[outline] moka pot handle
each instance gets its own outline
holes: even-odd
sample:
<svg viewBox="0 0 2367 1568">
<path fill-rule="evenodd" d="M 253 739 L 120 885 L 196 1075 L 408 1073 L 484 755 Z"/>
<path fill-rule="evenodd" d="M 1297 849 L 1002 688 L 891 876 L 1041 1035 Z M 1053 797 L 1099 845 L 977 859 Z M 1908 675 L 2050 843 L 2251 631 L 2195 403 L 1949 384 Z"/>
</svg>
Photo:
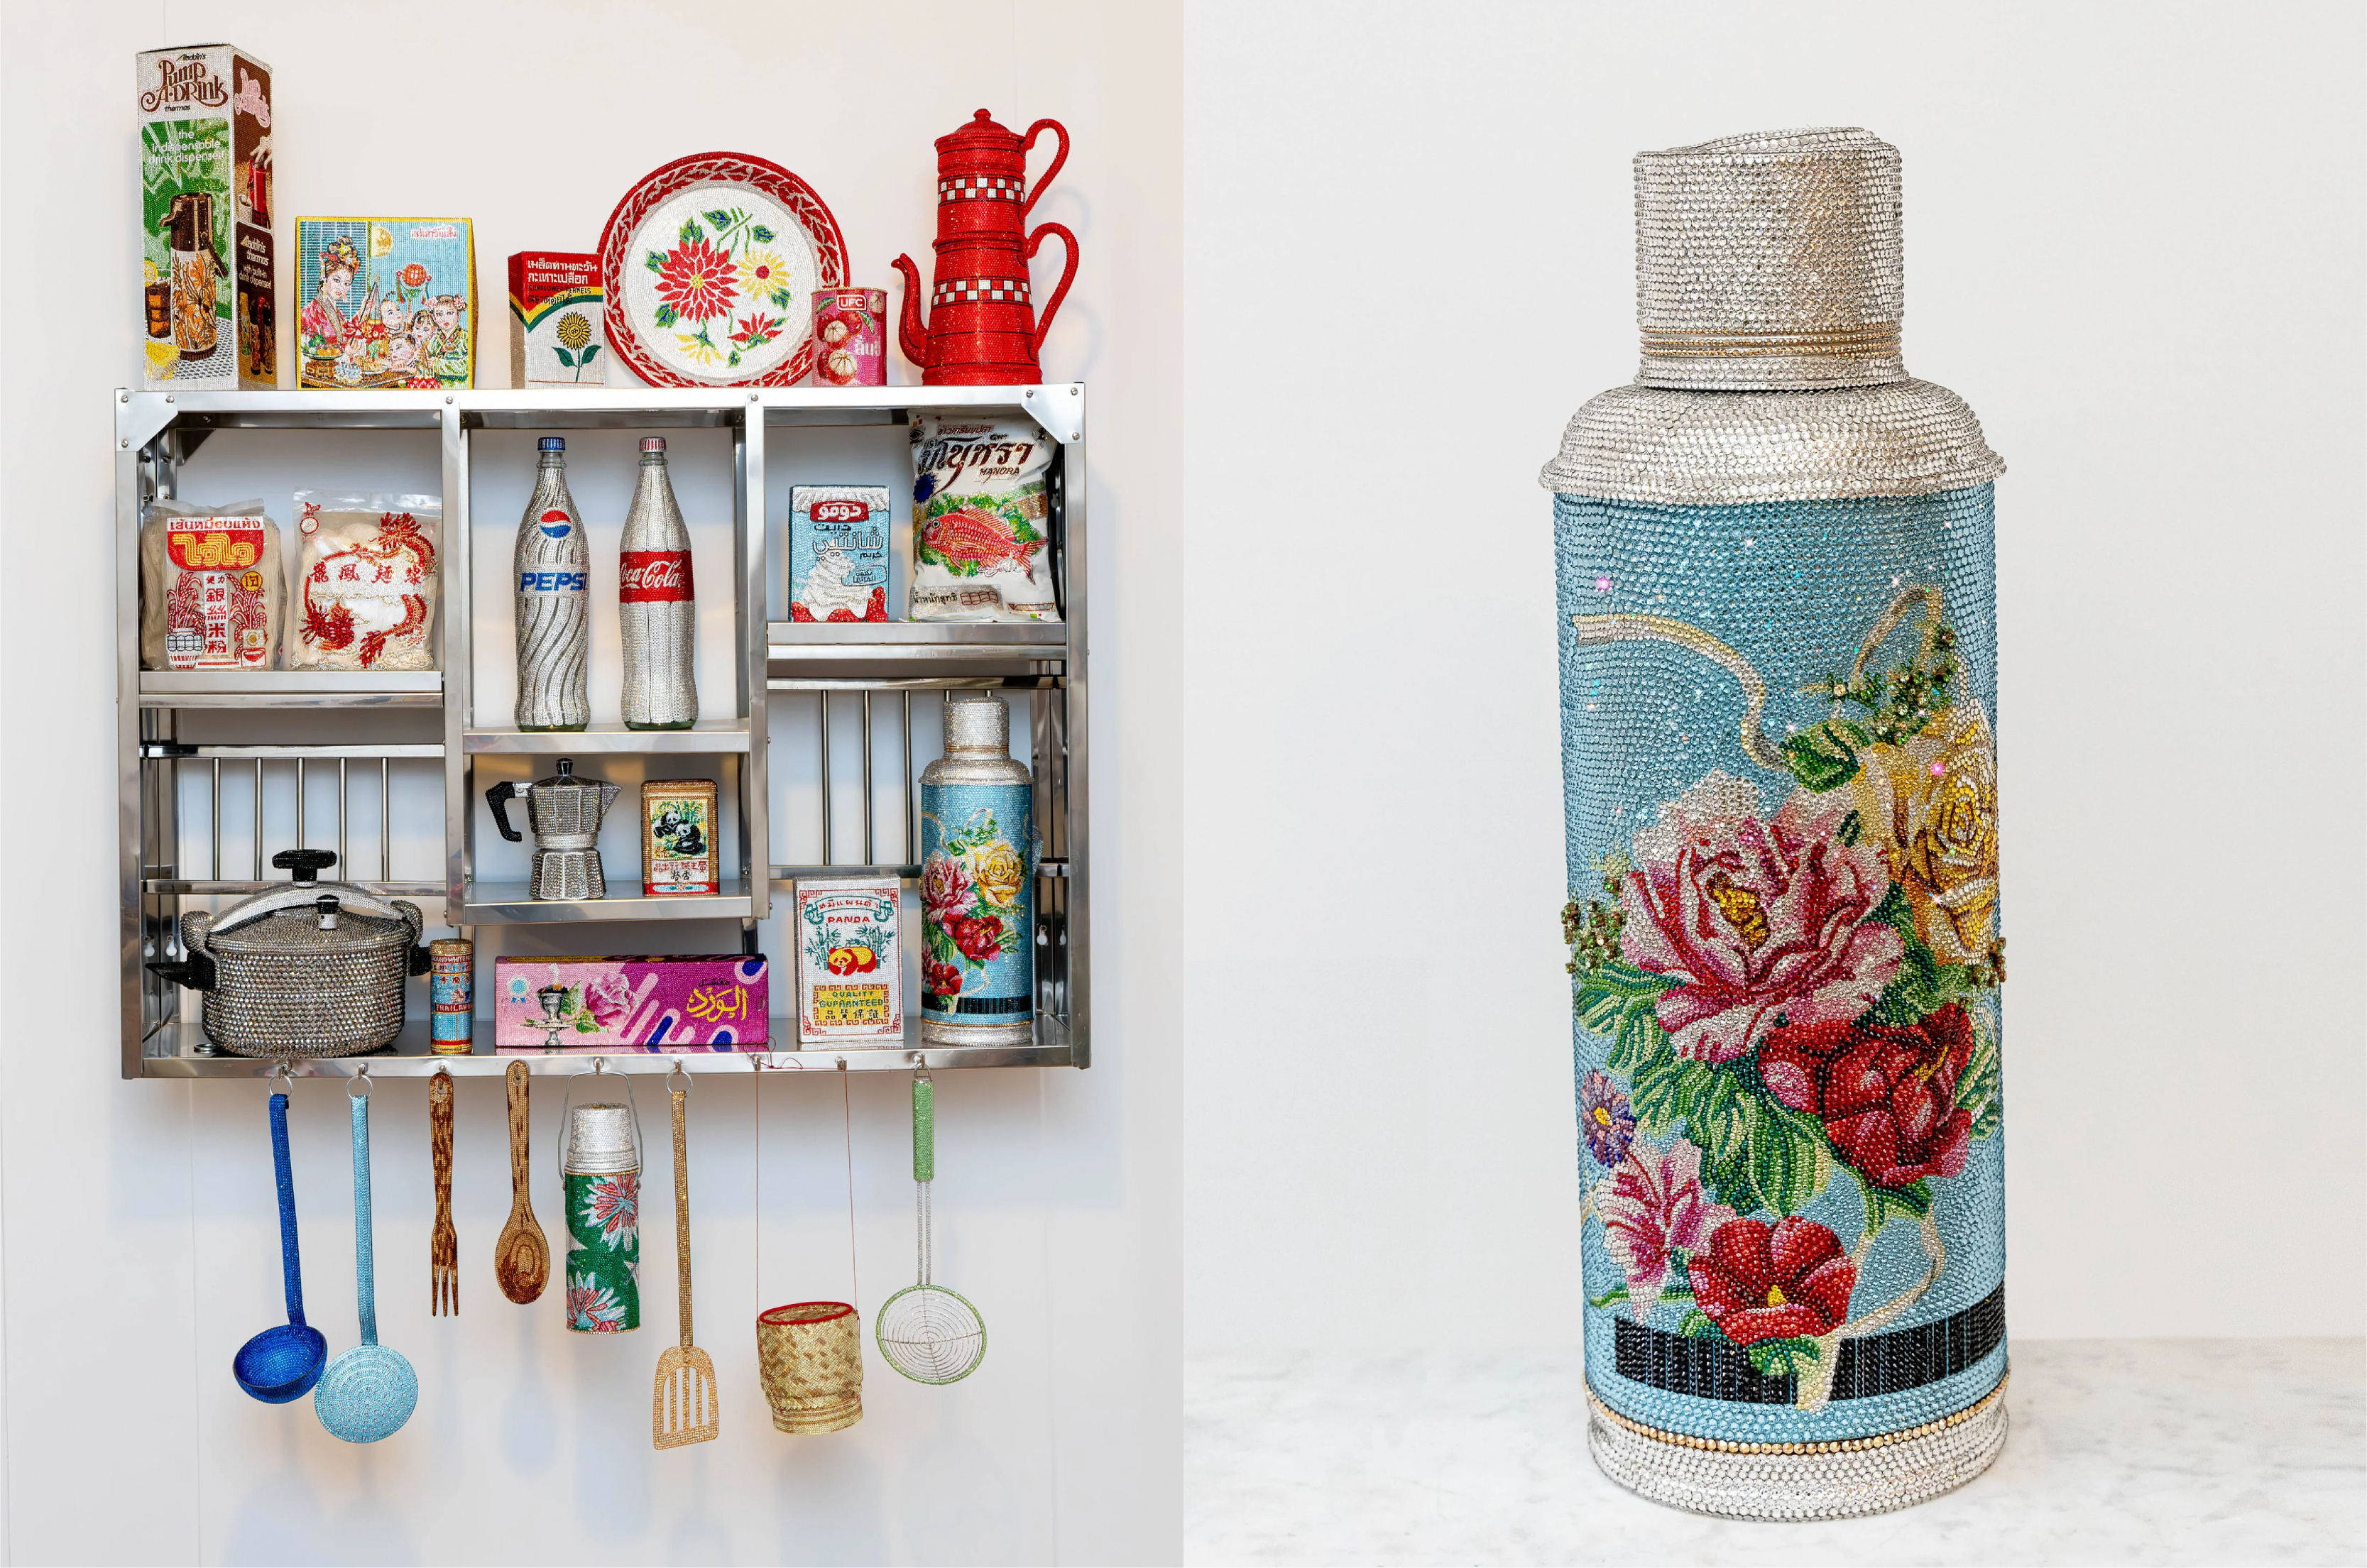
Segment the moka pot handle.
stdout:
<svg viewBox="0 0 2367 1568">
<path fill-rule="evenodd" d="M 506 802 L 524 794 L 513 781 L 503 781 L 486 790 L 486 797 L 502 837 L 510 842 L 523 842 L 523 836 L 511 823 L 506 813 Z"/>
</svg>

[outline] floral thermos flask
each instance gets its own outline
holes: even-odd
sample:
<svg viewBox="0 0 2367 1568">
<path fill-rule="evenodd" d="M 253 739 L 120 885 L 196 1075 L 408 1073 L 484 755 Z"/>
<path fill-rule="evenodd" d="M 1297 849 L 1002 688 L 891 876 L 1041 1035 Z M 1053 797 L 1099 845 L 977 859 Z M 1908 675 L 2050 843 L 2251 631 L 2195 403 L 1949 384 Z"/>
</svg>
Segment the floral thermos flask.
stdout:
<svg viewBox="0 0 2367 1568">
<path fill-rule="evenodd" d="M 640 1327 L 638 1210 L 641 1161 L 637 1118 L 629 1102 L 571 1106 L 563 1121 L 562 1190 L 566 1207 L 565 1305 L 569 1330 L 612 1334 Z"/>
<path fill-rule="evenodd" d="M 1591 1450 L 1607 1474 L 1650 1498 L 1704 1512 L 1764 1519 L 1867 1514 L 1930 1498 L 1980 1472 L 2005 1440 L 2004 1262 L 1992 479 L 2004 468 L 1964 400 L 1903 369 L 1899 153 L 1862 130 L 1749 135 L 1636 157 L 1642 371 L 1579 411 L 1542 482 L 1554 492 L 1578 1104 Z"/>
<path fill-rule="evenodd" d="M 1026 764 L 1009 757 L 1009 706 L 992 692 L 956 691 L 944 705 L 943 756 L 923 770 L 921 792 L 923 918 L 922 1037 L 923 1043 L 945 1045 L 1026 1044 L 1033 1037 L 1032 776 Z"/>
</svg>

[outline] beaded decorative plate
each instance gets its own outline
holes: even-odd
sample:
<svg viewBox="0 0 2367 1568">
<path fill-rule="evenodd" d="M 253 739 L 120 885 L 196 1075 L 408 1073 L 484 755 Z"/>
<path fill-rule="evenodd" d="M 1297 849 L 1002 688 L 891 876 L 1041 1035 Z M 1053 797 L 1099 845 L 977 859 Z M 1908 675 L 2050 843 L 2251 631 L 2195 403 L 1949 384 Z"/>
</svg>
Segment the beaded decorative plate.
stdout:
<svg viewBox="0 0 2367 1568">
<path fill-rule="evenodd" d="M 780 165 L 746 154 L 715 152 L 680 157 L 637 182 L 612 211 L 601 239 L 600 258 L 608 288 L 606 333 L 615 354 L 652 386 L 792 386 L 809 374 L 815 355 L 810 297 L 817 288 L 844 285 L 848 270 L 843 234 L 826 205 L 806 182 Z"/>
</svg>

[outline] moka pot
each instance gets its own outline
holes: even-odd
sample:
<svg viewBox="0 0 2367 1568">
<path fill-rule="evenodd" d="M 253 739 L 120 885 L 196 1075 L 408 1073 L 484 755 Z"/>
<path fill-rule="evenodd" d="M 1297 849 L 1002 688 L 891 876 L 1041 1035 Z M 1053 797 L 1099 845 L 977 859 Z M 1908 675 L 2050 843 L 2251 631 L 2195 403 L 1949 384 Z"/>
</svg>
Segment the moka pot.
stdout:
<svg viewBox="0 0 2367 1568">
<path fill-rule="evenodd" d="M 507 817 L 506 804 L 515 797 L 526 800 L 530 827 L 536 841 L 529 878 L 530 897 L 543 901 L 574 901 L 606 897 L 605 875 L 596 840 L 602 819 L 620 790 L 615 784 L 574 777 L 572 758 L 560 757 L 555 775 L 522 785 L 507 780 L 488 788 L 487 798 L 502 837 L 515 843 L 524 840 Z"/>
</svg>

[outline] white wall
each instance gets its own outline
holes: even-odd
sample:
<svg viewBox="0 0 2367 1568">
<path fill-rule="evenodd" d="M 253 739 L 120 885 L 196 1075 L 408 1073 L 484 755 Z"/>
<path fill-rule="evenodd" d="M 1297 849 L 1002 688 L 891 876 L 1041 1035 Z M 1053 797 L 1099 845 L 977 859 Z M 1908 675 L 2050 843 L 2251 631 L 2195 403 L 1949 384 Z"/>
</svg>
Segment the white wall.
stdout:
<svg viewBox="0 0 2367 1568">
<path fill-rule="evenodd" d="M 1569 1009 L 1556 918 L 1564 896 L 1549 498 L 1534 481 L 1573 410 L 1635 367 L 1631 153 L 1738 131 L 1819 124 L 1866 125 L 1905 152 L 1908 367 L 1966 396 L 2011 468 L 1999 484 L 2012 1327 L 2017 1335 L 2355 1334 L 2361 1330 L 2361 28 L 2354 5 L 1210 4 L 1195 7 L 1187 66 L 1188 400 L 1206 484 L 1191 586 L 1194 748 L 1187 753 L 1188 1348 L 1576 1343 L 1580 1317 Z"/>
<path fill-rule="evenodd" d="M 167 3 L 6 10 L 5 425 L 8 801 L 44 824 L 7 839 L 6 1047 L 0 1054 L 0 1243 L 5 1243 L 6 1553 L 13 1562 L 1165 1561 L 1179 1551 L 1176 912 L 1165 891 L 1178 825 L 1166 715 L 1175 708 L 1178 397 L 1179 37 L 1168 10 L 1029 0 L 987 16 L 960 5 L 741 6 Z M 382 1085 L 374 1120 L 380 1328 L 421 1374 L 420 1410 L 396 1439 L 359 1450 L 325 1437 L 308 1407 L 255 1404 L 227 1375 L 233 1349 L 280 1314 L 264 1097 L 255 1085 L 119 1081 L 114 1032 L 110 390 L 138 374 L 134 52 L 215 38 L 248 45 L 274 66 L 284 299 L 297 213 L 449 212 L 476 218 L 484 385 L 506 378 L 502 258 L 522 247 L 591 249 L 614 200 L 644 172 L 687 151 L 743 148 L 796 169 L 834 207 L 858 281 L 887 284 L 899 250 L 926 260 L 934 220 L 933 141 L 986 105 L 1008 124 L 1062 118 L 1076 152 L 1037 213 L 1078 232 L 1084 262 L 1044 354 L 1048 376 L 1093 384 L 1095 1066 L 1091 1071 L 940 1075 L 939 1274 L 981 1304 L 992 1348 L 979 1375 L 944 1391 L 907 1383 L 870 1357 L 864 1423 L 831 1438 L 775 1434 L 754 1378 L 752 1314 L 760 1303 L 852 1292 L 867 1317 L 913 1268 L 903 1077 L 765 1084 L 761 1284 L 757 1277 L 754 1107 L 746 1083 L 702 1077 L 692 1106 L 698 1337 L 721 1373 L 724 1434 L 716 1444 L 657 1454 L 647 1441 L 651 1371 L 674 1332 L 670 1218 L 648 1226 L 644 1331 L 619 1344 L 564 1334 L 555 1297 L 520 1310 L 494 1292 L 489 1250 L 508 1207 L 499 1087 L 460 1085 L 456 1185 L 463 1315 L 427 1316 L 425 1257 L 431 1211 L 421 1084 Z M 296 1162 L 310 1314 L 338 1349 L 354 1339 L 345 1111 L 334 1084 L 297 1091 Z M 190 467 L 190 491 L 262 487 L 277 503 L 307 464 L 332 484 L 436 481 L 425 442 L 221 437 Z M 685 432 L 680 470 L 686 505 L 715 507 L 714 454 Z M 547 1166 L 559 1095 L 538 1080 L 538 1172 Z M 524 448 L 479 475 L 485 486 L 524 495 Z M 665 1100 L 649 1079 L 640 1109 L 663 1165 Z M 630 461 L 617 440 L 591 440 L 580 468 Z M 498 604 L 478 637 L 507 635 Z"/>
</svg>

